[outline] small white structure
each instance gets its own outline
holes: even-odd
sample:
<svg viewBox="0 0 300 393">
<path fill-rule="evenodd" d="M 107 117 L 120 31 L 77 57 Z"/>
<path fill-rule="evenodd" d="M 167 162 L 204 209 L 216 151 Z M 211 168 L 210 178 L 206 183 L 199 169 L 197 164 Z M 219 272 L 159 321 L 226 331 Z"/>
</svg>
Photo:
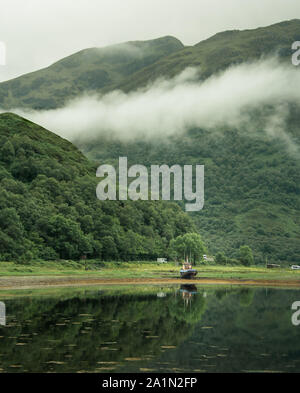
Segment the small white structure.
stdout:
<svg viewBox="0 0 300 393">
<path fill-rule="evenodd" d="M 160 263 L 167 263 L 167 259 L 165 258 L 157 258 L 157 262 Z"/>
<path fill-rule="evenodd" d="M 209 262 L 214 262 L 214 257 L 206 255 L 205 253 L 203 256 L 203 260 Z"/>
</svg>

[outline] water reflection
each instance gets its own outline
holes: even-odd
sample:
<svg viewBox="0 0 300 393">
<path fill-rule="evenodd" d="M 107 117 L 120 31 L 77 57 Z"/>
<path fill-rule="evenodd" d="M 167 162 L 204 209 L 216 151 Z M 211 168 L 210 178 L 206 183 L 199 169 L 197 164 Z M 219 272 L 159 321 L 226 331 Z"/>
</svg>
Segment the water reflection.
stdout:
<svg viewBox="0 0 300 393">
<path fill-rule="evenodd" d="M 181 285 L 180 290 L 184 302 L 184 306 L 186 307 L 190 306 L 191 308 L 192 297 L 197 293 L 197 289 L 196 285 L 192 285 L 184 284 L 186 285 Z"/>
<path fill-rule="evenodd" d="M 224 372 L 247 371 L 299 371 L 300 361 L 300 328 L 291 323 L 291 304 L 300 298 L 300 292 L 295 290 L 263 289 L 217 287 L 204 287 L 186 284 L 179 287 L 102 288 L 98 290 L 61 291 L 53 295 L 41 296 L 32 295 L 16 298 L 6 297 L 6 326 L 0 326 L 0 372 L 131 372 L 148 371 L 171 372 L 184 371 L 191 372 L 220 371 Z"/>
</svg>

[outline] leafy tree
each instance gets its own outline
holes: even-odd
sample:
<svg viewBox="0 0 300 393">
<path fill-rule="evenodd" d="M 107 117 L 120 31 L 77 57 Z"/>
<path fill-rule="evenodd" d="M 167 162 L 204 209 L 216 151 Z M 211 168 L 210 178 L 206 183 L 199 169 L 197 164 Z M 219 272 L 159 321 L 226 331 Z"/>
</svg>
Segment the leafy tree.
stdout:
<svg viewBox="0 0 300 393">
<path fill-rule="evenodd" d="M 113 237 L 109 236 L 106 236 L 102 238 L 102 251 L 103 259 L 106 260 L 112 259 L 115 260 L 118 258 L 118 251 L 115 243 Z"/>
<path fill-rule="evenodd" d="M 1 230 L 5 232 L 7 235 L 16 240 L 22 238 L 24 229 L 19 216 L 15 208 L 7 208 L 0 211 L 0 226 Z"/>
<path fill-rule="evenodd" d="M 197 233 L 187 233 L 177 237 L 171 241 L 170 246 L 170 253 L 177 258 L 184 258 L 189 257 L 194 263 L 201 258 L 204 253 L 206 252 L 206 248 L 202 240 L 201 236 Z"/>
<path fill-rule="evenodd" d="M 224 253 L 220 252 L 218 252 L 215 258 L 216 263 L 220 265 L 225 265 L 227 261 L 227 259 Z"/>
<path fill-rule="evenodd" d="M 7 163 L 11 163 L 13 160 L 15 156 L 15 151 L 14 147 L 10 141 L 8 139 L 4 144 L 0 150 L 0 159 L 5 162 Z"/>
<path fill-rule="evenodd" d="M 246 245 L 242 246 L 241 246 L 239 250 L 239 259 L 244 266 L 249 266 L 253 264 L 254 260 L 252 251 L 250 247 Z"/>
</svg>

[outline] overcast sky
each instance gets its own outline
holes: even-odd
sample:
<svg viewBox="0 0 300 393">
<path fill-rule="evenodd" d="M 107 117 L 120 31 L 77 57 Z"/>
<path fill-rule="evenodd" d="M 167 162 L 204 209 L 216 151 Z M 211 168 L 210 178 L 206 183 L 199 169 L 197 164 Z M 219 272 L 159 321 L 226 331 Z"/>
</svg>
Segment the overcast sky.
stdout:
<svg viewBox="0 0 300 393">
<path fill-rule="evenodd" d="M 187 45 L 192 45 L 220 31 L 231 29 L 244 29 L 267 25 L 289 19 L 300 18 L 300 0 L 294 0 L 0 0 L 0 40 L 6 44 L 7 57 L 5 66 L 0 66 L 0 82 L 11 78 L 46 66 L 61 58 L 87 47 L 102 46 L 132 40 L 145 40 L 167 35 L 174 35 Z"/>
</svg>

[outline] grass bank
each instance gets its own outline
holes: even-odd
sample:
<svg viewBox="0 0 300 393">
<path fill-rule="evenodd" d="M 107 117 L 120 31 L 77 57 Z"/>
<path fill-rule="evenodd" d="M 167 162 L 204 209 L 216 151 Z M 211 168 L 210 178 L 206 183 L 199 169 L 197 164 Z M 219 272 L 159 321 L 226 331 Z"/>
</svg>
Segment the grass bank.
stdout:
<svg viewBox="0 0 300 393">
<path fill-rule="evenodd" d="M 23 265 L 12 262 L 0 262 L 0 277 L 9 276 L 66 276 L 72 275 L 79 276 L 91 276 L 109 278 L 109 277 L 116 278 L 152 277 L 152 278 L 164 275 L 176 274 L 179 268 L 173 263 L 161 264 L 154 262 L 106 262 L 88 261 L 86 264 L 81 262 L 71 261 L 37 261 L 31 263 L 28 265 Z"/>
<path fill-rule="evenodd" d="M 111 279 L 141 278 L 145 279 L 149 278 L 169 279 L 178 278 L 180 266 L 174 263 L 161 264 L 153 262 L 105 262 L 89 261 L 86 265 L 82 262 L 68 261 L 52 261 L 50 262 L 42 261 L 33 262 L 29 265 L 22 265 L 11 262 L 0 262 L 0 277 L 29 276 L 56 276 L 60 277 L 72 276 Z M 259 266 L 246 267 L 239 266 L 197 265 L 198 275 L 199 278 L 246 280 L 277 280 L 290 281 L 300 280 L 300 271 L 291 270 L 289 267 L 276 269 L 269 269 Z"/>
</svg>

